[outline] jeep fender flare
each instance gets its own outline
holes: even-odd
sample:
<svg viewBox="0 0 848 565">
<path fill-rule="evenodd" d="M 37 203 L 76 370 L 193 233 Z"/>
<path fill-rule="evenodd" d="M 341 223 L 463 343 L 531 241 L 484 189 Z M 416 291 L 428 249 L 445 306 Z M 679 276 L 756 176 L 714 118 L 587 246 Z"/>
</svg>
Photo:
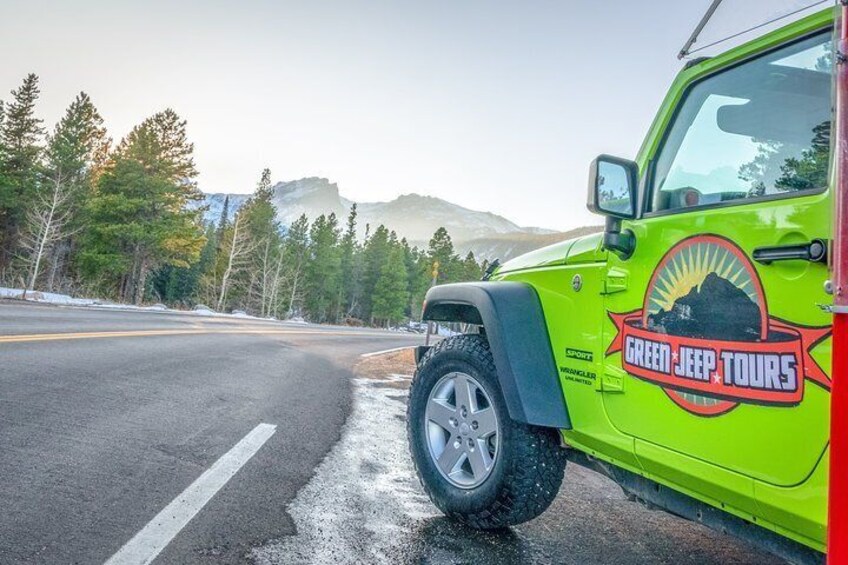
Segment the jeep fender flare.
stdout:
<svg viewBox="0 0 848 565">
<path fill-rule="evenodd" d="M 564 395 L 560 383 L 543 310 L 538 295 L 532 286 L 523 282 L 504 281 L 449 284 L 431 288 L 426 295 L 422 317 L 424 321 L 457 322 L 482 325 L 489 344 L 510 417 L 516 421 L 532 425 L 562 429 L 572 428 Z"/>
</svg>

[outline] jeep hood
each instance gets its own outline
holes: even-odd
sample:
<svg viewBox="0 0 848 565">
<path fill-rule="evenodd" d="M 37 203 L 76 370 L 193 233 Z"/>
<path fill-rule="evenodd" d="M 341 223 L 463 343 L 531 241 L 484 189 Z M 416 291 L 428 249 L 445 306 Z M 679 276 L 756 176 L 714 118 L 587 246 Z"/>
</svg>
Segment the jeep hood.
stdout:
<svg viewBox="0 0 848 565">
<path fill-rule="evenodd" d="M 510 272 L 534 268 L 607 261 L 607 252 L 601 249 L 603 233 L 595 233 L 563 241 L 532 251 L 508 261 L 498 269 L 497 274 L 504 274 Z"/>
</svg>

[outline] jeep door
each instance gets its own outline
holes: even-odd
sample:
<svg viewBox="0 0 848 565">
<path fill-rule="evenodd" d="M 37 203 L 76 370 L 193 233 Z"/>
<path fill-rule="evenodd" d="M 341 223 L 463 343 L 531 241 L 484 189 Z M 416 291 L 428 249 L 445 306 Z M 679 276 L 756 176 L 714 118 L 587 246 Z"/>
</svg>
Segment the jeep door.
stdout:
<svg viewBox="0 0 848 565">
<path fill-rule="evenodd" d="M 631 258 L 610 257 L 609 268 L 627 275 L 625 290 L 607 295 L 605 379 L 622 383 L 603 392 L 605 409 L 613 426 L 634 438 L 636 456 L 645 468 L 681 484 L 715 483 L 710 495 L 726 501 L 723 489 L 749 491 L 745 478 L 782 486 L 803 484 L 824 454 L 828 441 L 830 318 L 818 305 L 831 302 L 825 292 L 826 264 L 821 261 L 821 245 L 830 237 L 830 216 L 831 33 L 823 30 L 696 80 L 685 89 L 646 167 L 640 219 L 623 224 L 635 234 L 636 246 Z M 729 477 L 739 483 L 716 485 Z"/>
</svg>

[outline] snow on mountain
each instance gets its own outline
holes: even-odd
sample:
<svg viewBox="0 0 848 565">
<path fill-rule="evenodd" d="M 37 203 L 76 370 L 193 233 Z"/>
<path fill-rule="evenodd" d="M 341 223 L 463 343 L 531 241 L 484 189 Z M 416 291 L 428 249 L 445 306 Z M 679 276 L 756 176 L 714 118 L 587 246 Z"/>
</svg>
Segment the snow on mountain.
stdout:
<svg viewBox="0 0 848 565">
<path fill-rule="evenodd" d="M 326 179 L 313 177 L 287 182 L 280 182 L 274 185 L 274 203 L 278 212 L 277 217 L 282 224 L 287 226 L 294 222 L 297 218 L 304 214 L 311 220 L 322 214 L 336 213 L 342 223 L 349 212 L 352 203 L 341 197 L 336 183 L 331 183 Z"/>
<path fill-rule="evenodd" d="M 438 227 L 445 227 L 460 250 L 468 248 L 462 242 L 478 242 L 481 247 L 488 247 L 493 239 L 499 242 L 481 255 L 488 258 L 495 248 L 502 250 L 531 248 L 537 238 L 540 242 L 538 248 L 558 233 L 544 228 L 522 227 L 495 213 L 472 210 L 435 197 L 412 194 L 406 194 L 387 202 L 357 203 L 359 236 L 363 236 L 368 224 L 372 229 L 381 224 L 417 245 L 425 245 Z M 322 214 L 336 213 L 342 226 L 353 203 L 340 194 L 337 184 L 323 178 L 312 177 L 274 184 L 274 202 L 278 211 L 278 220 L 286 227 L 304 213 L 311 220 Z M 226 194 L 208 194 L 205 203 L 208 207 L 205 213 L 205 220 L 216 222 L 220 219 Z M 248 195 L 230 194 L 229 215 L 234 214 L 247 199 Z M 513 235 L 521 244 L 514 246 L 507 245 Z M 477 245 L 472 245 L 469 249 L 476 250 Z"/>
<path fill-rule="evenodd" d="M 249 195 L 239 194 L 233 194 L 216 193 L 212 194 L 205 194 L 205 200 L 198 205 L 207 207 L 204 213 L 204 219 L 207 223 L 212 222 L 217 223 L 222 215 L 225 199 L 229 196 L 229 214 L 232 218 L 232 214 L 239 209 L 244 202 L 248 199 Z"/>
<path fill-rule="evenodd" d="M 357 206 L 362 224 L 370 223 L 372 227 L 382 224 L 411 241 L 428 241 L 437 227 L 445 227 L 453 239 L 460 241 L 497 234 L 522 233 L 523 229 L 507 219 L 492 213 L 472 210 L 459 206 L 438 198 L 413 194 L 405 194 L 389 202 L 363 203 Z"/>
</svg>

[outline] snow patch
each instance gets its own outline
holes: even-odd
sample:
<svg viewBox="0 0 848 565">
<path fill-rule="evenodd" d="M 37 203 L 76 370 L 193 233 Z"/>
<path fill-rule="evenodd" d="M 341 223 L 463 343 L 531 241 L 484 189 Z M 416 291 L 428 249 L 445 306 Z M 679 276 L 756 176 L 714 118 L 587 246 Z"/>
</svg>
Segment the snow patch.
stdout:
<svg viewBox="0 0 848 565">
<path fill-rule="evenodd" d="M 264 318 L 250 315 L 242 311 L 237 310 L 232 313 L 219 313 L 204 305 L 196 305 L 192 311 L 181 310 L 170 308 L 163 304 L 157 304 L 144 306 L 116 303 L 100 299 L 82 298 L 76 298 L 68 295 L 38 291 L 27 291 L 23 289 L 0 287 L 0 299 L 13 299 L 52 305 L 86 307 L 108 310 L 157 312 L 204 316 L 229 317 L 234 318 L 272 320 L 274 318 Z M 294 323 L 307 323 L 301 318 L 290 320 Z"/>
<path fill-rule="evenodd" d="M 74 305 L 87 306 L 96 305 L 97 301 L 93 299 L 75 298 L 68 295 L 37 291 L 26 291 L 22 289 L 8 288 L 0 287 L 0 298 L 7 298 L 32 301 L 35 302 L 66 305 Z"/>
<path fill-rule="evenodd" d="M 405 391 L 380 387 L 380 380 L 354 379 L 354 406 L 341 438 L 318 467 L 312 479 L 299 493 L 287 509 L 297 526 L 297 534 L 253 550 L 252 557 L 258 564 L 304 564 L 335 565 L 342 563 L 392 563 L 391 550 L 403 546 L 414 529 L 411 525 L 420 520 L 438 515 L 415 477 L 405 439 Z M 388 381 L 393 382 L 409 380 L 410 376 L 393 374 Z"/>
<path fill-rule="evenodd" d="M 205 305 L 199 304 L 194 307 L 192 311 L 194 314 L 204 316 L 213 316 L 217 313 L 215 311 Z"/>
<path fill-rule="evenodd" d="M 408 382 L 412 380 L 412 375 L 406 375 L 402 374 L 392 373 L 382 379 L 387 382 L 393 383 Z"/>
</svg>

